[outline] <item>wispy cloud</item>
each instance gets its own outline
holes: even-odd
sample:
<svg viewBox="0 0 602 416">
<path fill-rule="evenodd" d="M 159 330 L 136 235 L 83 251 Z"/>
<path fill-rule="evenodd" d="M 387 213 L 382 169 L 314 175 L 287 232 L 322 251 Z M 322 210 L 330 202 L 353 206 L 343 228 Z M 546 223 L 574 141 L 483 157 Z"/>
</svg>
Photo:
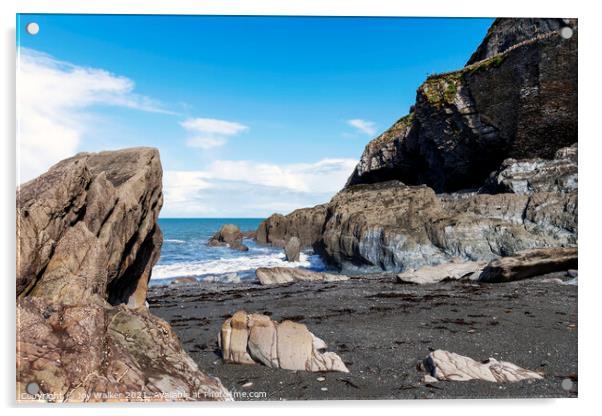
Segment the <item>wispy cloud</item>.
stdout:
<svg viewBox="0 0 602 416">
<path fill-rule="evenodd" d="M 243 161 L 216 160 L 203 171 L 166 171 L 164 177 L 165 202 L 162 212 L 162 216 L 195 216 L 199 217 L 224 216 L 234 217 L 243 216 L 266 216 L 275 211 L 285 213 L 302 206 L 309 206 L 328 201 L 331 196 L 341 189 L 358 161 L 351 159 L 323 159 L 313 163 L 278 164 Z"/>
<path fill-rule="evenodd" d="M 78 66 L 32 49 L 20 47 L 17 76 L 18 139 L 19 165 L 18 181 L 23 182 L 42 173 L 55 163 L 76 153 L 81 140 L 92 127 L 88 121 L 92 117 L 91 106 L 96 105 L 116 106 L 151 112 L 173 114 L 158 101 L 134 92 L 135 84 L 128 78 L 111 73 L 102 69 Z"/>
<path fill-rule="evenodd" d="M 200 148 L 204 150 L 222 146 L 226 144 L 229 137 L 233 136 L 248 130 L 248 127 L 240 123 L 231 121 L 208 118 L 190 118 L 180 123 L 185 129 L 195 134 L 195 135 L 187 140 L 186 146 Z"/>
<path fill-rule="evenodd" d="M 371 136 L 375 134 L 376 132 L 376 127 L 374 122 L 369 121 L 361 119 L 352 119 L 347 121 L 347 124 L 355 128 L 361 132 Z"/>
</svg>

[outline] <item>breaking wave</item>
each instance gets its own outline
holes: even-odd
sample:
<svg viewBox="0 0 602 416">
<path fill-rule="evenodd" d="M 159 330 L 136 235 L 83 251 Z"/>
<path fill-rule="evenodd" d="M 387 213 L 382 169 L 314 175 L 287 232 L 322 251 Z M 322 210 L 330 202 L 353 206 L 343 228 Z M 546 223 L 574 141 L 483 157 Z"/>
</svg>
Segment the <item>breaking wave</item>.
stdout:
<svg viewBox="0 0 602 416">
<path fill-rule="evenodd" d="M 311 267 L 315 265 L 317 256 L 309 256 L 304 253 L 300 253 L 300 261 L 296 262 L 286 262 L 284 253 L 276 253 L 247 256 L 241 256 L 233 258 L 223 258 L 211 260 L 201 260 L 181 262 L 170 264 L 161 264 L 154 266 L 152 274 L 152 280 L 165 279 L 188 276 L 221 275 L 224 274 L 250 271 L 262 267 Z"/>
</svg>

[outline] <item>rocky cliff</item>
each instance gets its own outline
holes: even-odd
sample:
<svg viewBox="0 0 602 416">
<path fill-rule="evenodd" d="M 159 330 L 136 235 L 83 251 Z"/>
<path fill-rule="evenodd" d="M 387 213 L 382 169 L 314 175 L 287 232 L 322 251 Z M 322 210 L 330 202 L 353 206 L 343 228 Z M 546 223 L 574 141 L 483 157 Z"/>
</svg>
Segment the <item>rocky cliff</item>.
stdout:
<svg viewBox="0 0 602 416">
<path fill-rule="evenodd" d="M 455 72 L 431 76 L 418 88 L 416 102 L 410 113 L 368 144 L 346 186 L 328 204 L 296 211 L 286 216 L 276 215 L 269 218 L 258 228 L 258 241 L 278 244 L 293 236 L 299 237 L 305 226 L 303 244 L 314 248 L 330 264 L 342 269 L 350 268 L 398 270 L 442 263 L 457 258 L 469 260 L 488 260 L 531 248 L 577 246 L 577 21 L 559 19 L 497 19 L 467 66 Z M 559 28 L 571 26 L 572 37 L 560 36 Z"/>
<path fill-rule="evenodd" d="M 219 381 L 201 373 L 194 362 L 182 349 L 179 341 L 167 323 L 151 315 L 145 306 L 147 287 L 153 265 L 158 259 L 163 238 L 156 220 L 162 205 L 162 171 L 158 151 L 149 147 L 93 154 L 79 154 L 54 166 L 46 173 L 20 187 L 17 196 L 17 387 L 18 400 L 84 401 L 167 400 L 217 398 L 231 398 Z"/>
<path fill-rule="evenodd" d="M 556 31 L 543 33 L 506 48 L 504 52 L 489 56 L 491 52 L 483 53 L 486 59 L 474 62 L 458 71 L 431 76 L 418 88 L 416 102 L 412 112 L 398 121 L 388 130 L 368 144 L 356 168 L 348 182 L 348 186 L 364 183 L 372 183 L 395 179 L 411 185 L 426 184 L 437 192 L 451 192 L 463 189 L 479 187 L 491 172 L 497 169 L 503 160 L 510 157 L 519 159 L 537 157 L 551 159 L 559 148 L 569 146 L 577 141 L 577 30 L 575 26 L 573 36 L 567 40 Z M 506 46 L 509 39 L 521 39 L 540 28 L 556 25 L 551 23 L 535 25 L 521 36 L 515 36 L 526 27 L 522 19 L 512 19 L 493 26 L 488 36 L 479 50 L 495 51 L 499 48 L 490 45 L 493 37 Z M 512 22 L 518 22 L 512 36 L 506 36 L 504 43 L 499 40 Z M 538 22 L 543 19 L 529 19 Z"/>
</svg>

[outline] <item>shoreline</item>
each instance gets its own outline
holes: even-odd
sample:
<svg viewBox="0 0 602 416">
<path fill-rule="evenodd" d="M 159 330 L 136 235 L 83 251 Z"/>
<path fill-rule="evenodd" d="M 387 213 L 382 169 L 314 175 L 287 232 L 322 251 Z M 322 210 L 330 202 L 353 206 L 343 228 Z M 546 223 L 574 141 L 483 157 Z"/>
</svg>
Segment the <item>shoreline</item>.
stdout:
<svg viewBox="0 0 602 416">
<path fill-rule="evenodd" d="M 266 392 L 266 397 L 238 397 L 243 400 L 466 398 L 577 397 L 577 287 L 547 281 L 543 277 L 568 279 L 562 272 L 503 284 L 478 284 L 470 282 L 449 282 L 431 285 L 413 285 L 396 283 L 393 274 L 375 274 L 337 283 L 308 282 L 266 287 L 256 283 L 203 283 L 183 285 L 151 286 L 148 298 L 151 312 L 169 322 L 189 354 L 208 374 L 218 377 L 231 392 Z M 309 330 L 326 341 L 330 350 L 339 354 L 350 370 L 350 374 L 297 372 L 270 368 L 260 365 L 223 364 L 217 345 L 217 333 L 224 320 L 240 309 L 265 314 L 278 321 L 287 319 L 306 324 Z M 544 373 L 544 380 L 499 384 L 481 381 L 424 383 L 416 365 L 432 349 L 444 349 L 481 360 L 491 357 L 509 361 L 526 368 Z M 573 379 L 571 390 L 563 390 L 562 380 Z"/>
</svg>

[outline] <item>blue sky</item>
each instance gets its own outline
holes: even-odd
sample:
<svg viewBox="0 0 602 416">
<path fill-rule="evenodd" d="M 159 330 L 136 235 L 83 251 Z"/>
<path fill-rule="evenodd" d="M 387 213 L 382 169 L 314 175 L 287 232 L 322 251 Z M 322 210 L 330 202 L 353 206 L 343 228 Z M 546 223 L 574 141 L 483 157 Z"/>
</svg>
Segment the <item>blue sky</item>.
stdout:
<svg viewBox="0 0 602 416">
<path fill-rule="evenodd" d="M 461 68 L 485 35 L 492 19 L 164 16 L 20 15 L 17 22 L 20 53 L 18 83 L 19 139 L 22 182 L 46 170 L 51 164 L 77 151 L 94 151 L 135 146 L 154 146 L 160 149 L 165 176 L 166 199 L 163 217 L 258 217 L 327 201 L 343 184 L 368 141 L 405 114 L 414 101 L 416 89 L 428 74 Z M 33 20 L 40 25 L 40 32 L 33 37 L 25 32 L 25 25 Z"/>
</svg>

